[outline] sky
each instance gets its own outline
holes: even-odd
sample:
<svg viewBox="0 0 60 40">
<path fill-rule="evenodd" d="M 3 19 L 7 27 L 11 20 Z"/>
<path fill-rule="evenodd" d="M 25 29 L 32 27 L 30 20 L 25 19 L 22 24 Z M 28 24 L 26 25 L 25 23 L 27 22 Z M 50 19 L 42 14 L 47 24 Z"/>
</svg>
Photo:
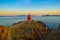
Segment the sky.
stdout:
<svg viewBox="0 0 60 40">
<path fill-rule="evenodd" d="M 60 15 L 60 0 L 0 0 L 0 15 L 15 15 L 28 14 L 29 13 L 33 15 L 38 15 L 51 14 L 55 14 L 56 16 L 56 14 Z"/>
</svg>

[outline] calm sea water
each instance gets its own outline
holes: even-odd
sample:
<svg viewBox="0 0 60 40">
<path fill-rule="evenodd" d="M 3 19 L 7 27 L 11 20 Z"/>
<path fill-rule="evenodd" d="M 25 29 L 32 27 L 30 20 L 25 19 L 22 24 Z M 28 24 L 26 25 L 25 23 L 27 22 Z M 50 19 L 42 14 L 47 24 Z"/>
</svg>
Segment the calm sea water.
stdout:
<svg viewBox="0 0 60 40">
<path fill-rule="evenodd" d="M 41 21 L 45 23 L 45 24 L 51 28 L 57 28 L 60 23 L 60 16 L 46 16 L 44 17 L 36 16 L 31 17 L 33 18 L 33 20 L 37 21 Z M 24 17 L 0 17 L 0 25 L 9 26 L 20 21 L 27 20 L 27 16 L 22 16 Z"/>
</svg>

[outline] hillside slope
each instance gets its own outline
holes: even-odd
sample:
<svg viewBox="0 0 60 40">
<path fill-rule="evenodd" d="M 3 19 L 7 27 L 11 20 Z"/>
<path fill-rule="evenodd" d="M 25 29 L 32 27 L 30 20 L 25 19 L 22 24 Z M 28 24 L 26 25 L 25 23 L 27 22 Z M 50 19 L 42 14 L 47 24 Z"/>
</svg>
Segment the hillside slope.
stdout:
<svg viewBox="0 0 60 40">
<path fill-rule="evenodd" d="M 32 39 L 30 40 L 35 40 L 46 39 L 47 35 L 49 34 L 49 30 L 47 26 L 46 26 L 41 23 L 35 22 L 37 21 L 31 20 L 33 21 L 24 21 L 17 23 L 16 24 L 11 26 L 10 28 L 12 29 L 12 39 L 15 40 L 25 40 L 26 39 L 27 40 Z"/>
</svg>

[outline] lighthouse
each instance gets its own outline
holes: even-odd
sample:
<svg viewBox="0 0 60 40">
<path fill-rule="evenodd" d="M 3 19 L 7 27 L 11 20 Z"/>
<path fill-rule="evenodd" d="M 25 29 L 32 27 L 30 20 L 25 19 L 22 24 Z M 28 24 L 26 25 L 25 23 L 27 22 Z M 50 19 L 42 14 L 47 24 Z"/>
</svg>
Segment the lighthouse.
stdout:
<svg viewBox="0 0 60 40">
<path fill-rule="evenodd" d="M 30 21 L 32 21 L 32 18 L 30 14 L 28 14 L 27 20 Z"/>
</svg>

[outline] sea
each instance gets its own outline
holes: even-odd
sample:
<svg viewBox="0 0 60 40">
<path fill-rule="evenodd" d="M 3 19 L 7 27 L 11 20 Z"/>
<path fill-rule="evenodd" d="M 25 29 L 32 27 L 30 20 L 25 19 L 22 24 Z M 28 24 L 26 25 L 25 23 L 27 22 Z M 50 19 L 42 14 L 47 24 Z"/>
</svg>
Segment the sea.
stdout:
<svg viewBox="0 0 60 40">
<path fill-rule="evenodd" d="M 32 19 L 36 21 L 41 21 L 46 24 L 49 28 L 58 28 L 58 27 L 60 23 L 60 16 L 32 16 Z M 14 24 L 15 23 L 22 21 L 27 20 L 27 16 L 13 16 L 7 17 L 9 16 L 3 17 L 5 16 L 1 17 L 0 18 L 0 25 L 3 25 L 8 27 Z"/>
</svg>

